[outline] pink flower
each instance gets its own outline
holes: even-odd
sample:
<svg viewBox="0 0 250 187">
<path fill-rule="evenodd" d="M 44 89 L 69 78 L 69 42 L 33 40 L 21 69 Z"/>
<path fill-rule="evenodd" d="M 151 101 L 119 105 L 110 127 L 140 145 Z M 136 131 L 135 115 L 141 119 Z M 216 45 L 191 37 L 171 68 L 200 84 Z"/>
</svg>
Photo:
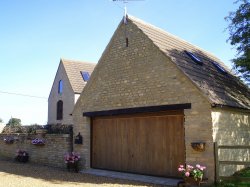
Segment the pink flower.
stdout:
<svg viewBox="0 0 250 187">
<path fill-rule="evenodd" d="M 178 167 L 183 168 L 184 168 L 184 165 L 181 165 Z"/>
<path fill-rule="evenodd" d="M 187 165 L 187 168 L 192 169 L 193 169 L 193 166 L 189 165 Z"/>
<path fill-rule="evenodd" d="M 197 164 L 196 167 L 200 169 L 201 167 L 201 165 Z"/>
<path fill-rule="evenodd" d="M 199 169 L 202 171 L 207 168 L 205 166 L 201 166 Z"/>
<path fill-rule="evenodd" d="M 189 177 L 190 175 L 189 171 L 188 173 L 187 171 L 185 174 L 186 177 Z"/>
<path fill-rule="evenodd" d="M 183 168 L 178 168 L 178 172 L 179 170 L 180 172 L 186 170 Z"/>
</svg>

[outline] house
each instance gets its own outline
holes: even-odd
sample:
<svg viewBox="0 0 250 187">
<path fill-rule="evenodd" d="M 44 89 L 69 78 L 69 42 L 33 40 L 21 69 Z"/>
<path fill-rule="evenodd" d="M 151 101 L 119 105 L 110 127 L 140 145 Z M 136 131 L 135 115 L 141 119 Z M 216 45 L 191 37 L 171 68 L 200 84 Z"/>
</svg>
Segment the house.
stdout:
<svg viewBox="0 0 250 187">
<path fill-rule="evenodd" d="M 128 15 L 126 25 L 122 20 L 102 55 L 80 97 L 76 104 L 73 112 L 74 128 L 74 134 L 82 133 L 83 139 L 83 145 L 74 145 L 74 150 L 81 153 L 83 168 L 94 168 L 168 177 L 176 177 L 180 176 L 177 170 L 179 164 L 187 163 L 192 164 L 198 163 L 207 166 L 206 175 L 210 182 L 214 181 L 215 171 L 214 148 L 214 142 L 224 145 L 249 145 L 250 119 L 250 93 L 249 88 L 233 75 L 227 67 L 215 56 L 173 35 L 134 17 Z M 197 142 L 205 146 L 205 150 L 198 151 L 190 145 Z M 224 156 L 237 157 L 237 151 L 232 154 L 224 154 Z"/>
<path fill-rule="evenodd" d="M 85 62 L 76 61 L 61 59 L 59 65 L 50 93 L 48 100 L 48 124 L 73 124 L 72 113 L 74 106 L 89 78 L 96 64 Z"/>
<path fill-rule="evenodd" d="M 5 124 L 3 122 L 0 122 L 0 132 L 1 134 L 3 130 L 5 126 Z"/>
</svg>

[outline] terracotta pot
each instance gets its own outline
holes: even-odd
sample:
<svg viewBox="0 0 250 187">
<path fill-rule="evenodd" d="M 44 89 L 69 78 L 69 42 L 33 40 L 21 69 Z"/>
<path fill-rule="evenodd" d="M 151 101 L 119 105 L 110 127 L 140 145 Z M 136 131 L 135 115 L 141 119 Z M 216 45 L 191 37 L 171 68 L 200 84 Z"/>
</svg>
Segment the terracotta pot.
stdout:
<svg viewBox="0 0 250 187">
<path fill-rule="evenodd" d="M 200 186 L 200 184 L 202 180 L 202 178 L 198 178 L 196 181 L 193 177 L 185 177 L 184 180 L 186 184 L 192 185 L 196 185 Z"/>
<path fill-rule="evenodd" d="M 78 166 L 78 162 L 73 162 L 75 163 L 67 163 L 67 167 L 68 171 L 72 170 L 76 172 L 80 171 L 79 170 Z"/>
</svg>

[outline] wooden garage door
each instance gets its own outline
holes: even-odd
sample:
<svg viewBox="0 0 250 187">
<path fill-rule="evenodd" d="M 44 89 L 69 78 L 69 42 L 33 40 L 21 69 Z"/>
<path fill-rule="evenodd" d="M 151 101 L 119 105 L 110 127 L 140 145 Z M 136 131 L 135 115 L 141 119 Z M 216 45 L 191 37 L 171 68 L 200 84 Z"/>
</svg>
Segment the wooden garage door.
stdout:
<svg viewBox="0 0 250 187">
<path fill-rule="evenodd" d="M 179 176 L 177 169 L 179 164 L 184 163 L 184 138 L 183 115 L 183 111 L 155 114 L 133 115 L 126 116 L 106 117 L 99 117 L 93 118 L 92 129 L 92 167 L 95 168 L 120 171 L 136 173 L 159 176 Z"/>
</svg>

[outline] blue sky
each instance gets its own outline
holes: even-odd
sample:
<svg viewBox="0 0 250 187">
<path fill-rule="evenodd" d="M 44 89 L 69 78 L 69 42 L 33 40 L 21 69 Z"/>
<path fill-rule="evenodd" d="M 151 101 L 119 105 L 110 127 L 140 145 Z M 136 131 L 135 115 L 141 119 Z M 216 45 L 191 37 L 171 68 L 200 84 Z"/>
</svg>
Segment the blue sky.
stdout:
<svg viewBox="0 0 250 187">
<path fill-rule="evenodd" d="M 61 58 L 93 62 L 97 62 L 113 34 L 123 16 L 123 3 L 109 0 L 24 0 L 0 0 L 0 112 L 0 116 L 6 124 L 11 116 L 22 119 L 22 124 L 27 125 L 35 123 L 46 124 L 47 120 L 47 99 Z M 214 54 L 231 67 L 230 59 L 234 57 L 236 53 L 230 44 L 226 42 L 228 36 L 228 32 L 224 31 L 228 24 L 224 19 L 228 12 L 236 9 L 238 5 L 233 4 L 234 0 L 147 0 L 143 1 L 133 1 L 128 4 L 128 13 L 167 31 Z M 26 97 L 1 93 L 1 92 L 7 92 L 38 96 L 44 98 L 38 98 Z"/>
</svg>

